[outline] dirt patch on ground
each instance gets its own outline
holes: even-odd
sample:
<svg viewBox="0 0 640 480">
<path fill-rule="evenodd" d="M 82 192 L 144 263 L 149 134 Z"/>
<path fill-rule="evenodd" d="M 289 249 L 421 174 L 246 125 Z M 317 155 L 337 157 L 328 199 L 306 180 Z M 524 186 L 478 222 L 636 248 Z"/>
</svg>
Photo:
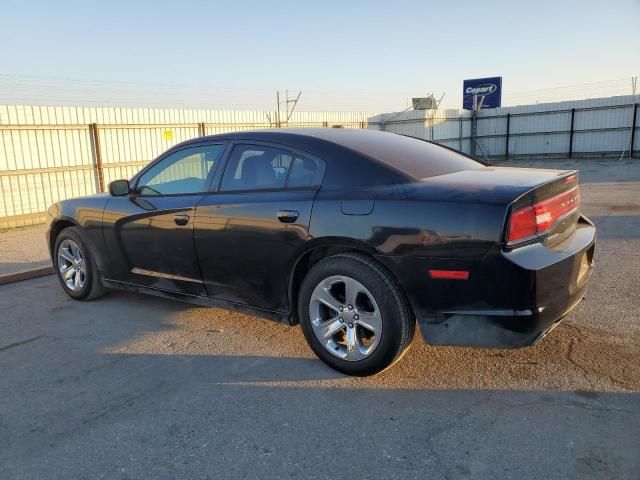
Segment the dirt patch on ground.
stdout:
<svg viewBox="0 0 640 480">
<path fill-rule="evenodd" d="M 573 325 L 566 325 L 566 334 L 570 336 L 565 355 L 568 362 L 587 376 L 595 376 L 608 380 L 613 384 L 622 388 L 633 391 L 640 391 L 640 369 L 639 365 L 640 353 L 640 332 L 636 332 L 626 339 L 622 339 L 618 336 L 614 336 L 605 331 L 586 327 L 580 327 Z"/>
</svg>

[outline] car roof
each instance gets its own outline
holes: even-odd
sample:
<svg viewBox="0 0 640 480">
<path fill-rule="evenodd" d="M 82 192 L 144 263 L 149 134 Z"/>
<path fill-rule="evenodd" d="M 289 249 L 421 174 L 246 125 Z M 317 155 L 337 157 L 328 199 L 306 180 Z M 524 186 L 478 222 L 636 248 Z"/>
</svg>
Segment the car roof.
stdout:
<svg viewBox="0 0 640 480">
<path fill-rule="evenodd" d="M 235 132 L 208 137 L 210 139 L 259 140 L 283 144 L 306 151 L 328 160 L 333 156 L 340 157 L 341 162 L 348 153 L 352 159 L 357 156 L 364 160 L 373 161 L 389 171 L 414 180 L 465 170 L 475 170 L 484 167 L 480 163 L 459 153 L 424 140 L 392 133 L 366 129 L 324 128 L 299 128 L 295 129 L 273 129 Z"/>
<path fill-rule="evenodd" d="M 323 183 L 323 188 L 339 188 L 347 186 L 354 187 L 406 182 L 408 177 L 401 172 L 389 165 L 350 147 L 352 142 L 343 140 L 351 135 L 342 135 L 347 129 L 327 128 L 299 128 L 297 129 L 275 129 L 253 130 L 231 132 L 193 139 L 182 143 L 183 146 L 199 142 L 220 140 L 253 141 L 269 142 L 305 152 L 324 160 L 327 165 L 326 174 Z M 380 134 L 381 132 L 349 129 L 351 133 L 355 132 L 363 139 L 371 134 Z"/>
<path fill-rule="evenodd" d="M 391 136 L 396 136 L 390 133 L 364 129 L 351 129 L 323 127 L 325 128 L 279 128 L 248 130 L 231 132 L 204 137 L 204 139 L 216 140 L 225 139 L 237 139 L 246 140 L 248 139 L 279 142 L 292 146 L 304 145 L 309 143 L 309 140 L 326 143 L 330 143 L 348 148 L 354 147 L 364 140 L 371 141 L 376 138 Z"/>
</svg>

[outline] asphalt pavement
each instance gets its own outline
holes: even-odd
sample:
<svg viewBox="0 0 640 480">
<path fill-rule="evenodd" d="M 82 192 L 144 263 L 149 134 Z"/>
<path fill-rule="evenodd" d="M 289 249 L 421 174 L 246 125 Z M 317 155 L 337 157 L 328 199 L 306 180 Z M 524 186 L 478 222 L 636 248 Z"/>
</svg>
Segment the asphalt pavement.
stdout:
<svg viewBox="0 0 640 480">
<path fill-rule="evenodd" d="M 371 478 L 640 479 L 640 166 L 592 162 L 583 176 L 583 208 L 599 227 L 595 270 L 586 298 L 569 317 L 537 346 L 518 350 L 487 350 L 426 346 L 418 334 L 407 355 L 391 369 L 371 378 L 349 378 L 330 370 L 313 356 L 299 329 L 237 313 L 204 308 L 119 291 L 92 302 L 74 302 L 65 295 L 53 276 L 0 286 L 0 479 L 80 479 Z"/>
</svg>

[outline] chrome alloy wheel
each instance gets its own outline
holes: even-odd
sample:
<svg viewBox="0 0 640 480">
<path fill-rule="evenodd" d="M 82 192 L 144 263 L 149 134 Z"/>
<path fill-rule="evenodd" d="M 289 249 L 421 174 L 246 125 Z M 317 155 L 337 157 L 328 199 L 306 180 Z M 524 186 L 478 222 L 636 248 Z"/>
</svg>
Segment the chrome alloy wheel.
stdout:
<svg viewBox="0 0 640 480">
<path fill-rule="evenodd" d="M 356 280 L 348 276 L 336 275 L 322 280 L 314 289 L 310 300 L 309 311 L 312 328 L 316 336 L 325 349 L 338 358 L 349 361 L 356 361 L 364 359 L 374 352 L 379 343 L 382 332 L 382 317 L 375 299 L 366 287 Z"/>
<path fill-rule="evenodd" d="M 79 246 L 73 240 L 65 239 L 60 243 L 57 254 L 58 268 L 62 278 L 67 288 L 72 291 L 78 291 L 82 289 L 86 281 L 86 266 L 84 256 Z"/>
</svg>

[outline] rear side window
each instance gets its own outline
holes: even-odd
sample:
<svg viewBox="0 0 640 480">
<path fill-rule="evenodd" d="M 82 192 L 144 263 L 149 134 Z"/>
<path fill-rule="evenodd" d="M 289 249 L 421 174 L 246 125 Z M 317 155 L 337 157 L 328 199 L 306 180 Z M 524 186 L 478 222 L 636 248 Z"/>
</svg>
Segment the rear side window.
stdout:
<svg viewBox="0 0 640 480">
<path fill-rule="evenodd" d="M 391 133 L 367 130 L 347 129 L 325 129 L 329 132 L 322 132 L 316 136 L 357 151 L 375 159 L 414 179 L 418 179 L 446 174 L 464 170 L 478 170 L 486 167 L 480 163 L 456 152 L 423 140 Z"/>
<path fill-rule="evenodd" d="M 291 152 L 273 147 L 257 145 L 236 145 L 233 150 L 225 170 L 220 189 L 221 191 L 279 189 L 284 187 L 293 157 Z"/>
<path fill-rule="evenodd" d="M 419 179 L 451 173 L 464 170 L 473 170 L 485 168 L 482 164 L 451 150 L 439 146 L 419 139 L 392 134 L 373 137 L 373 141 L 363 142 L 356 146 L 358 150 L 381 161 L 414 178 Z"/>
<path fill-rule="evenodd" d="M 292 164 L 287 183 L 287 188 L 300 188 L 312 186 L 317 178 L 317 175 L 321 167 L 318 161 L 303 155 L 296 154 Z"/>
</svg>

